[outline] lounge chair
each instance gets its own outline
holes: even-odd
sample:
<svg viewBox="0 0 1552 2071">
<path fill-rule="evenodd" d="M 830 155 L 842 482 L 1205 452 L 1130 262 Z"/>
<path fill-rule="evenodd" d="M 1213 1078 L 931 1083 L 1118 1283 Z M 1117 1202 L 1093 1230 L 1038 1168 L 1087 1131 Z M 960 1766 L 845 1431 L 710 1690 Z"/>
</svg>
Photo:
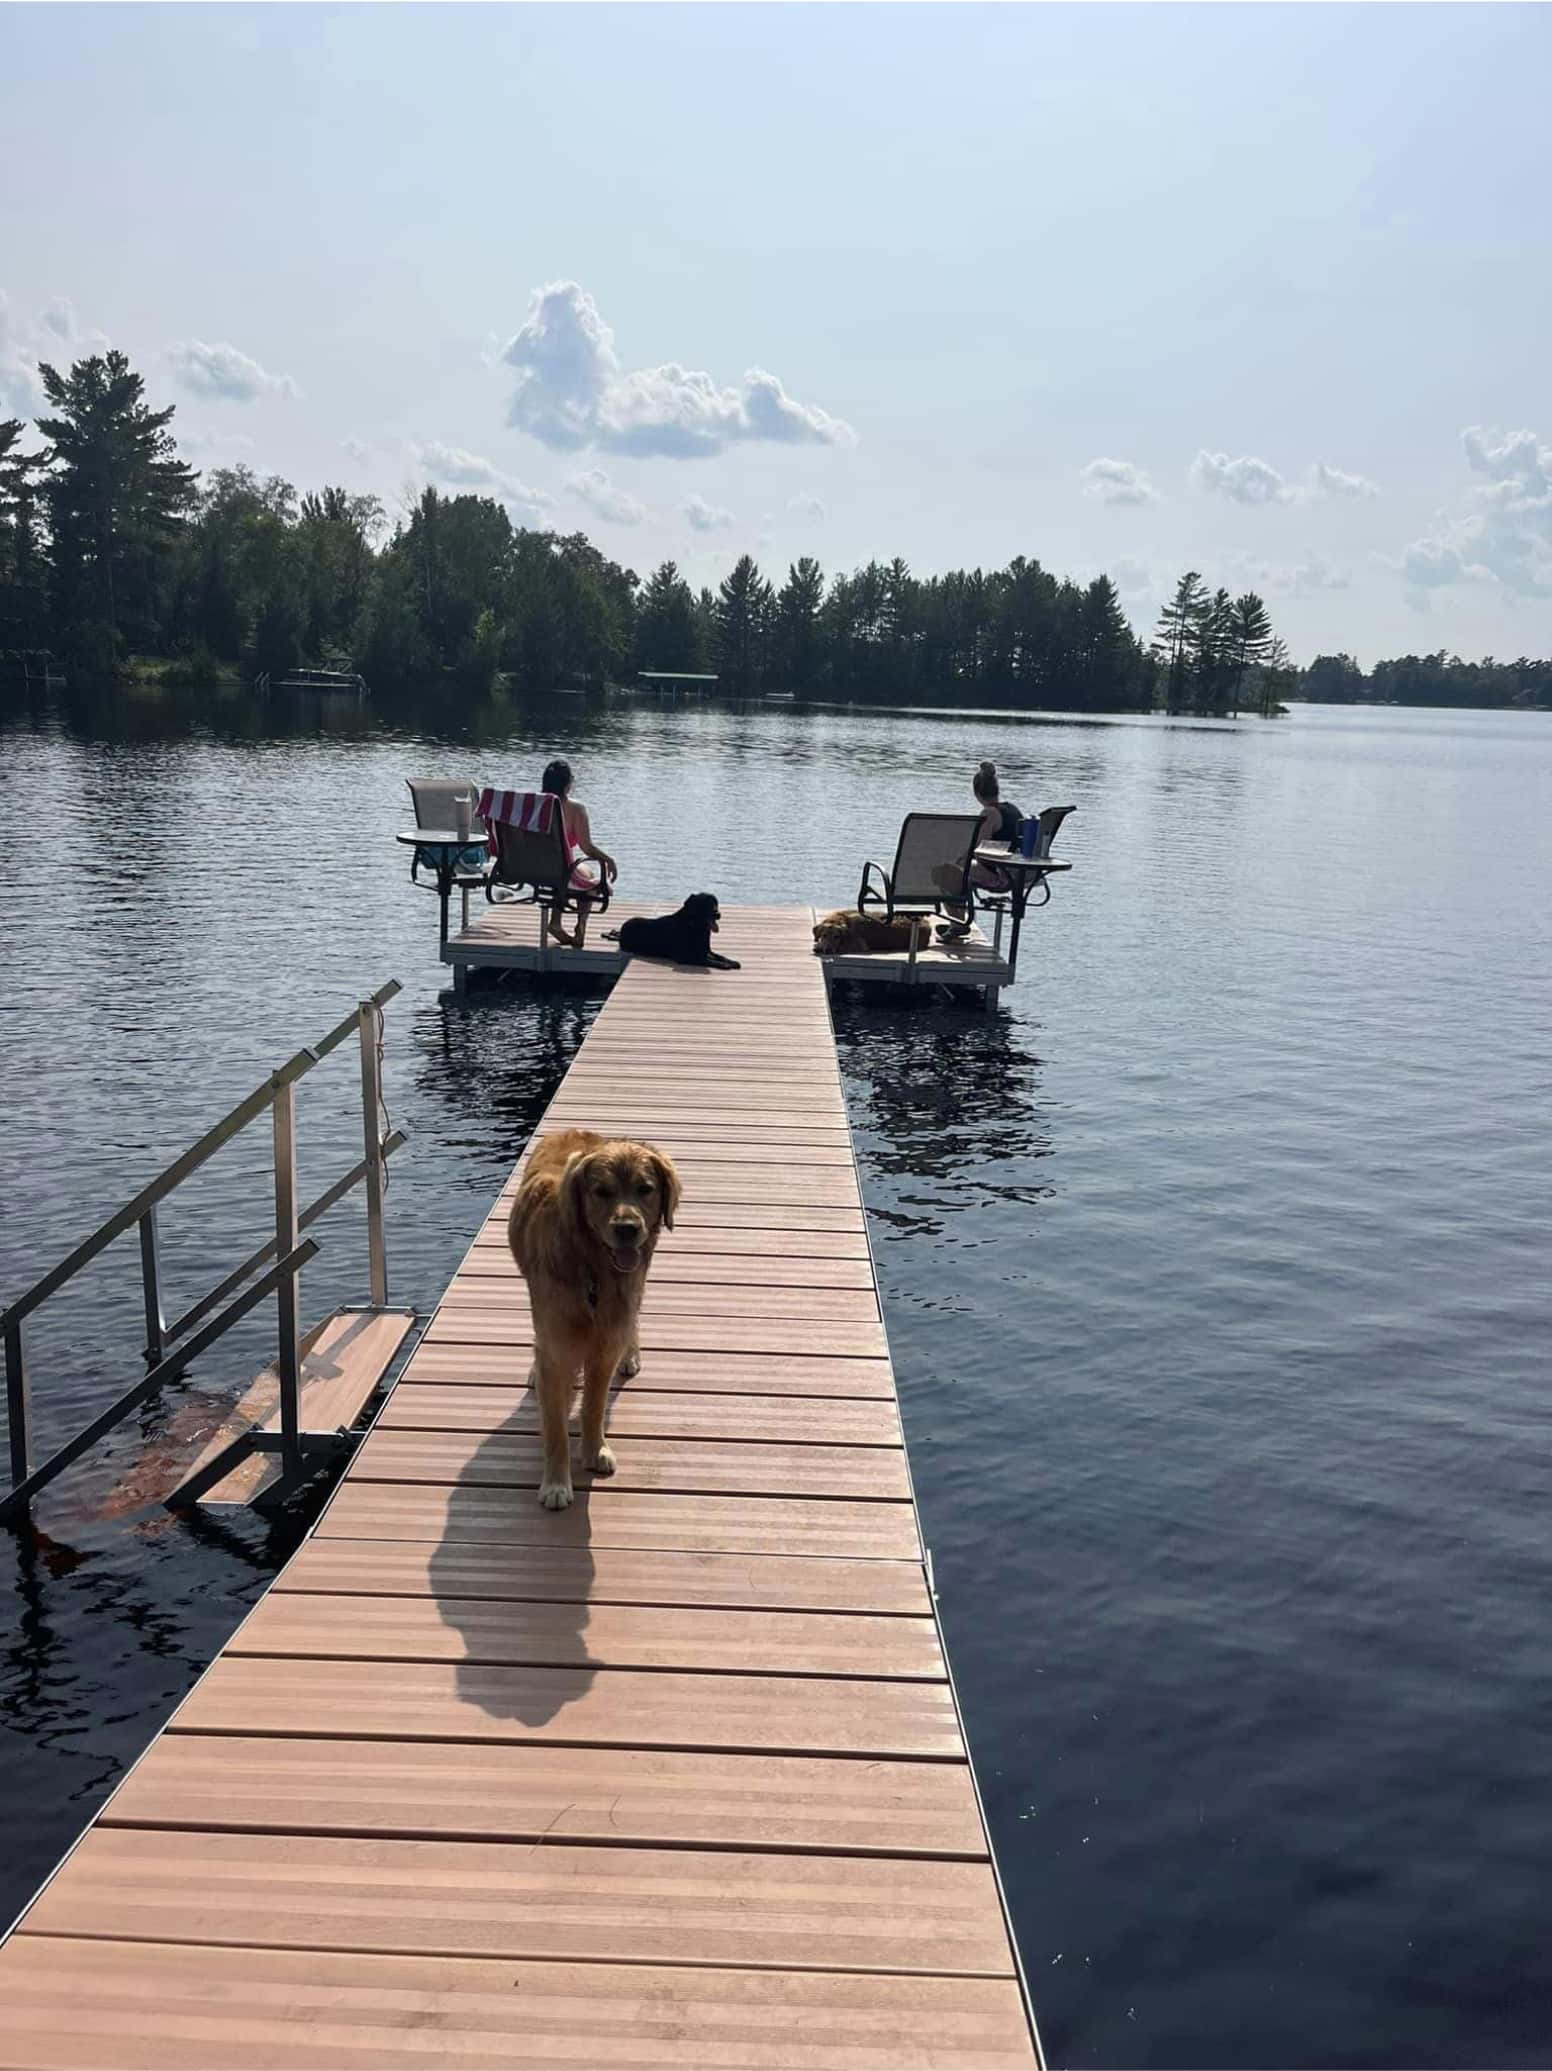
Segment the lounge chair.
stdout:
<svg viewBox="0 0 1552 2071">
<path fill-rule="evenodd" d="M 910 813 L 903 820 L 892 870 L 886 871 L 876 862 L 865 863 L 856 905 L 861 913 L 880 906 L 887 920 L 899 913 L 940 913 L 956 907 L 961 914 L 969 911 L 971 858 L 980 824 L 980 814 Z"/>
<path fill-rule="evenodd" d="M 490 828 L 496 854 L 485 882 L 486 898 L 493 903 L 534 903 L 540 910 L 540 949 L 545 948 L 558 916 L 569 909 L 577 912 L 580 924 L 595 911 L 603 912 L 609 904 L 610 888 L 602 870 L 596 883 L 578 883 L 575 863 L 565 839 L 560 799 L 549 793 L 484 793 L 479 806 Z"/>
</svg>

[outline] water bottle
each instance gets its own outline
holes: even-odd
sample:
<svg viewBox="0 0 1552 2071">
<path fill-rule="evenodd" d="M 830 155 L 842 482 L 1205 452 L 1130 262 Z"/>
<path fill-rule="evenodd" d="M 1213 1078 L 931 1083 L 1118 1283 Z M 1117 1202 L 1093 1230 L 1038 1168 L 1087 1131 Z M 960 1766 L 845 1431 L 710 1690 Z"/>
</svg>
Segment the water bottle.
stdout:
<svg viewBox="0 0 1552 2071">
<path fill-rule="evenodd" d="M 1037 816 L 1023 819 L 1020 826 L 1020 852 L 1025 859 L 1033 859 L 1037 856 L 1040 836 L 1040 824 Z"/>
<path fill-rule="evenodd" d="M 472 802 L 467 792 L 456 795 L 455 801 L 455 830 L 461 841 L 467 842 L 472 837 Z"/>
</svg>

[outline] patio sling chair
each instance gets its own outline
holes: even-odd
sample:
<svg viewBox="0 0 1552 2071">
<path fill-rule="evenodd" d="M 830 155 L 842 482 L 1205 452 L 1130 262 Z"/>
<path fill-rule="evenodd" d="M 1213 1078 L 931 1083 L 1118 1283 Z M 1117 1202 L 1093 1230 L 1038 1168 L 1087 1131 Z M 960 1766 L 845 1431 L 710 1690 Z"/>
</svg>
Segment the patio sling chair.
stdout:
<svg viewBox="0 0 1552 2071">
<path fill-rule="evenodd" d="M 601 870 L 596 884 L 575 881 L 575 862 L 566 840 L 560 801 L 554 794 L 485 791 L 481 794 L 478 810 L 490 829 L 496 854 L 485 882 L 486 898 L 492 902 L 534 903 L 540 910 L 540 948 L 544 948 L 556 917 L 570 908 L 580 914 L 607 910 L 611 888 Z"/>
<path fill-rule="evenodd" d="M 479 787 L 467 781 L 424 779 L 405 779 L 412 797 L 417 826 L 441 830 L 454 828 L 456 824 L 456 800 L 466 796 L 473 806 L 479 795 Z M 477 826 L 468 846 L 459 851 L 456 861 L 457 880 L 476 882 L 483 878 L 488 857 L 488 847 L 484 829 Z M 433 850 L 416 847 L 411 850 L 410 876 L 412 882 L 418 882 L 418 870 L 423 866 L 435 872 L 438 858 Z"/>
<path fill-rule="evenodd" d="M 971 857 L 980 824 L 979 814 L 909 813 L 903 821 L 892 870 L 886 872 L 878 862 L 866 861 L 856 905 L 862 914 L 880 906 L 887 920 L 899 913 L 943 912 L 951 907 L 969 913 Z"/>
<path fill-rule="evenodd" d="M 972 886 L 978 909 L 994 914 L 993 951 L 1000 954 L 1004 921 L 1014 901 L 1012 888 L 1004 877 L 1003 884 L 989 887 Z M 1033 853 L 1035 860 L 1048 856 L 1062 823 L 1077 808 L 1065 805 L 1044 808 L 1036 816 L 1040 833 Z M 1023 906 L 1019 908 L 1020 919 L 1029 905 L 1042 906 L 1051 900 L 1051 884 L 1049 878 L 1042 874 L 1026 892 Z"/>
<path fill-rule="evenodd" d="M 1040 833 L 1032 856 L 1037 859 L 1049 856 L 1057 834 L 1066 818 L 1076 810 L 1072 805 L 1044 807 L 1036 816 Z M 984 893 L 977 887 L 977 904 L 984 907 L 991 907 L 998 901 L 1007 897 L 1006 889 L 993 888 L 989 893 Z M 1049 902 L 1051 891 L 1049 880 L 1043 876 L 1038 882 L 1039 898 L 1031 894 L 1031 903 L 1042 905 Z"/>
</svg>

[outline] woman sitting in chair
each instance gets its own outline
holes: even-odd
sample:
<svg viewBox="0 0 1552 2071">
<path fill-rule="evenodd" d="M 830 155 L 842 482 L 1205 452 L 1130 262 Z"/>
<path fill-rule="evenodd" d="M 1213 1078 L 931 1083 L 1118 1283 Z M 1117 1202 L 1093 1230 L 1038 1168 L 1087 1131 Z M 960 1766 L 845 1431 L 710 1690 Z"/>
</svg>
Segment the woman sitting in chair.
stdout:
<svg viewBox="0 0 1552 2071">
<path fill-rule="evenodd" d="M 574 776 L 568 763 L 557 757 L 546 766 L 541 782 L 542 791 L 556 796 L 560 803 L 563 831 L 571 864 L 570 889 L 579 896 L 575 929 L 569 936 L 551 919 L 551 937 L 575 949 L 583 948 L 590 905 L 587 893 L 604 881 L 612 885 L 618 876 L 616 861 L 593 843 L 587 809 L 570 795 Z"/>
<path fill-rule="evenodd" d="M 1001 799 L 996 764 L 983 760 L 972 780 L 973 793 L 982 811 L 976 846 L 995 842 L 1017 847 L 1022 817 L 1019 807 Z M 997 893 L 1006 893 L 1012 888 L 1007 874 L 994 866 L 972 862 L 969 880 L 974 887 Z M 967 909 L 962 916 L 939 931 L 941 939 L 955 939 L 969 934 L 974 913 Z"/>
</svg>

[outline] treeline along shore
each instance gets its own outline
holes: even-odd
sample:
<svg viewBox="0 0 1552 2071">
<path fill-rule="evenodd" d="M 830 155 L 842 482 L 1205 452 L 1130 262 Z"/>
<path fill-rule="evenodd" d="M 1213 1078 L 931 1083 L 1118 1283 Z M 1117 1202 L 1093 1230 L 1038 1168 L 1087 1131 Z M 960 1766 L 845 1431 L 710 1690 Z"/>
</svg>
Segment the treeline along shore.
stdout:
<svg viewBox="0 0 1552 2071">
<path fill-rule="evenodd" d="M 38 371 L 46 403 L 33 424 L 0 419 L 0 685 L 26 652 L 51 651 L 74 677 L 107 682 L 137 671 L 195 688 L 308 666 L 358 669 L 373 686 L 397 691 L 448 679 L 467 694 L 619 684 L 643 671 L 712 672 L 732 695 L 781 691 L 846 700 L 1112 712 L 1275 713 L 1289 697 L 1409 703 L 1552 706 L 1552 661 L 1466 663 L 1443 654 L 1378 663 L 1366 676 L 1346 654 L 1293 668 L 1260 596 L 1210 590 L 1196 571 L 1182 576 L 1149 643 L 1138 639 L 1107 576 L 1076 584 L 1019 555 L 1004 568 L 917 577 L 900 558 L 828 577 L 812 557 L 795 560 L 778 586 L 745 554 L 716 589 L 692 587 L 669 560 L 644 579 L 601 552 L 585 535 L 524 528 L 491 496 L 426 489 L 395 523 L 377 498 L 330 485 L 309 493 L 240 465 L 198 472 L 179 455 L 172 408 L 153 410 L 128 359 L 112 351 Z"/>
</svg>

